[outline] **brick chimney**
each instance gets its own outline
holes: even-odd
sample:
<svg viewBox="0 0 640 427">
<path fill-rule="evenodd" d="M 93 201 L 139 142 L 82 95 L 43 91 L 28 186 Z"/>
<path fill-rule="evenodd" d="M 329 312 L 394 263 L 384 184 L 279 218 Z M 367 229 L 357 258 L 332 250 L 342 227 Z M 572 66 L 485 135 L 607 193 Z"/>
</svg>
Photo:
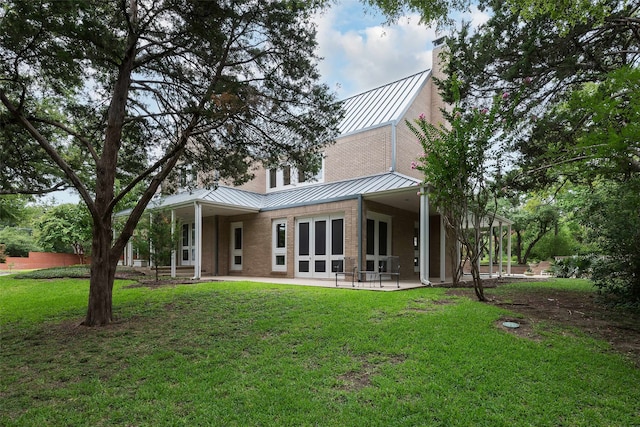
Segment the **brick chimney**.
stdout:
<svg viewBox="0 0 640 427">
<path fill-rule="evenodd" d="M 443 36 L 433 41 L 432 62 L 432 67 L 430 83 L 431 87 L 431 123 L 436 124 L 445 122 L 441 111 L 443 108 L 449 110 L 451 105 L 445 104 L 433 79 L 434 77 L 442 81 L 446 76 L 443 69 L 444 59 L 441 54 L 447 49 L 446 42 L 446 37 Z"/>
</svg>

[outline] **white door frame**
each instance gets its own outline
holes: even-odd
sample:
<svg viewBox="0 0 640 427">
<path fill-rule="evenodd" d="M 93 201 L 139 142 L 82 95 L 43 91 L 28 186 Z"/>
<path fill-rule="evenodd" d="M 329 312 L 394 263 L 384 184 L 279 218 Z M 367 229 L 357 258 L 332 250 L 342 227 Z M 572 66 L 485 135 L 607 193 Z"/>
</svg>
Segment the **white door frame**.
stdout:
<svg viewBox="0 0 640 427">
<path fill-rule="evenodd" d="M 345 225 L 344 214 L 335 214 L 322 216 L 300 218 L 295 220 L 295 255 L 294 259 L 295 265 L 295 277 L 321 278 L 331 278 L 333 261 L 341 260 L 344 256 Z M 341 220 L 342 228 L 341 232 L 342 238 L 342 253 L 338 254 L 333 254 L 333 247 L 332 243 L 333 239 L 332 227 L 335 220 Z M 318 227 L 320 223 L 324 223 L 323 237 L 320 237 Z M 306 234 L 307 239 L 303 239 L 306 247 L 301 247 L 301 238 Z M 301 231 L 301 224 L 306 224 L 304 231 Z"/>
</svg>

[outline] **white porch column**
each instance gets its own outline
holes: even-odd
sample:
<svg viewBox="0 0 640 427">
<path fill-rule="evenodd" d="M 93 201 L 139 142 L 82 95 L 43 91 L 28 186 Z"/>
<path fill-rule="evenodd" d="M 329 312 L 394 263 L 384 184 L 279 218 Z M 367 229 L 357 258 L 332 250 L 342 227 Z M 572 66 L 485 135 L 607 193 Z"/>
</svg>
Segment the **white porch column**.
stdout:
<svg viewBox="0 0 640 427">
<path fill-rule="evenodd" d="M 508 233 L 507 254 L 508 258 L 507 263 L 507 275 L 510 276 L 511 274 L 511 267 L 512 247 L 512 237 L 511 235 L 512 231 L 512 227 L 510 223 L 508 226 Z"/>
<path fill-rule="evenodd" d="M 155 251 L 155 249 L 152 242 L 150 240 L 149 243 L 149 254 L 150 252 L 149 261 L 149 267 L 155 267 L 154 257 Z M 151 211 L 149 214 L 149 220 L 150 228 L 154 227 L 153 226 L 153 217 Z"/>
<path fill-rule="evenodd" d="M 200 279 L 201 277 L 202 265 L 201 267 L 202 253 L 202 208 L 199 202 L 194 202 L 195 220 L 195 240 L 194 244 L 195 248 L 194 273 L 194 279 Z"/>
<path fill-rule="evenodd" d="M 503 263 L 503 223 L 499 221 L 499 268 L 498 277 L 502 277 Z"/>
<path fill-rule="evenodd" d="M 445 221 L 443 216 L 441 213 L 440 220 L 440 280 L 443 284 L 445 282 L 446 272 L 446 265 L 445 261 L 446 251 L 446 236 Z"/>
<path fill-rule="evenodd" d="M 175 278 L 177 274 L 176 273 L 177 268 L 176 267 L 177 261 L 175 243 L 175 232 L 176 234 L 175 225 L 175 210 L 171 209 L 171 235 L 173 244 L 173 248 L 171 252 L 171 278 Z"/>
<path fill-rule="evenodd" d="M 131 237 L 127 243 L 125 253 L 124 265 L 132 267 L 133 265 L 133 259 L 134 255 L 132 238 Z"/>
<path fill-rule="evenodd" d="M 489 278 L 492 278 L 493 270 L 493 222 L 489 227 L 489 239 L 488 243 L 489 259 Z"/>
<path fill-rule="evenodd" d="M 420 193 L 420 270 L 420 280 L 423 285 L 431 285 L 429 278 L 429 200 L 426 186 L 422 187 Z"/>
</svg>

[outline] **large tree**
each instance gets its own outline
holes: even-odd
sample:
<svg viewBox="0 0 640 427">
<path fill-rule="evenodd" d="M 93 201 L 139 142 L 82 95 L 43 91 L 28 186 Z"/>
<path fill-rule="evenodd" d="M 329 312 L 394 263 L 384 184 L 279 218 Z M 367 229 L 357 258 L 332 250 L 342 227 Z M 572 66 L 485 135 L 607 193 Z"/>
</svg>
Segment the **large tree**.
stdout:
<svg viewBox="0 0 640 427">
<path fill-rule="evenodd" d="M 91 214 L 93 229 L 90 292 L 85 325 L 104 325 L 112 321 L 112 291 L 116 264 L 142 213 L 164 179 L 181 162 L 187 162 L 196 170 L 217 171 L 217 176 L 238 183 L 251 177 L 251 161 L 311 163 L 321 146 L 335 137 L 339 106 L 321 83 L 316 68 L 314 27 L 310 18 L 320 2 L 239 0 L 209 2 L 185 0 L 126 0 L 28 1 L 11 0 L 0 5 L 0 142 L 3 166 L 12 173 L 2 176 L 2 192 L 35 193 L 70 186 L 76 189 Z M 118 203 L 140 183 L 145 188 L 120 233 L 114 239 L 111 218 Z"/>
</svg>

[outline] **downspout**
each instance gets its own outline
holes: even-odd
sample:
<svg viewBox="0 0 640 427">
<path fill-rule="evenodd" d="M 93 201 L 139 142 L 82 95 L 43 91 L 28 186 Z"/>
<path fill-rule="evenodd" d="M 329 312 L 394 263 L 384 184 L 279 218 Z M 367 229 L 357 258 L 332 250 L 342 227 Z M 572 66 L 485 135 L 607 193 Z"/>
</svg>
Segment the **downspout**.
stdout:
<svg viewBox="0 0 640 427">
<path fill-rule="evenodd" d="M 357 222 L 357 242 L 358 258 L 357 264 L 358 268 L 358 272 L 363 271 L 362 266 L 362 245 L 363 239 L 362 241 L 363 233 L 363 195 L 359 193 L 358 197 L 357 214 L 358 215 Z M 360 281 L 359 274 L 358 276 L 358 281 Z"/>
<path fill-rule="evenodd" d="M 395 172 L 397 165 L 397 122 L 393 121 L 391 124 L 391 161 L 390 172 Z"/>
</svg>

